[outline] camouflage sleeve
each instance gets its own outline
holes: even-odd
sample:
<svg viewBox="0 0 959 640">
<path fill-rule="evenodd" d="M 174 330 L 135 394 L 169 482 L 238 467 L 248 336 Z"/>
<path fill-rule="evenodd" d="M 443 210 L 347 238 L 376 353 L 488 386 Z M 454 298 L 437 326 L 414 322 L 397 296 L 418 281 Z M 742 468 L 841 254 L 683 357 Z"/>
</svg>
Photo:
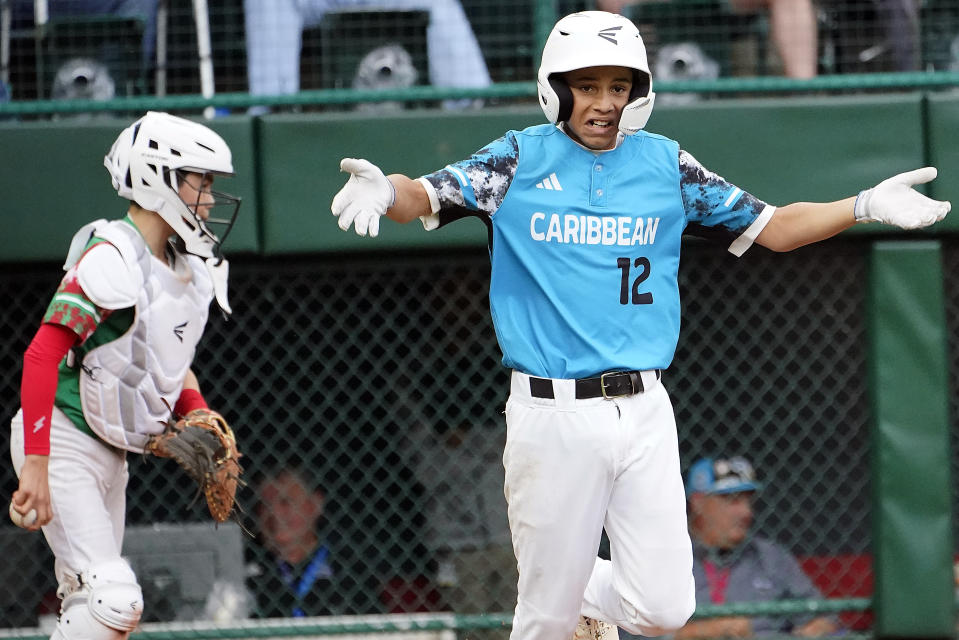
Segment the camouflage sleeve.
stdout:
<svg viewBox="0 0 959 640">
<path fill-rule="evenodd" d="M 688 152 L 680 150 L 679 159 L 682 198 L 689 223 L 706 227 L 717 227 L 727 232 L 738 235 L 747 229 L 765 209 L 767 204 L 704 167 Z"/>
<path fill-rule="evenodd" d="M 438 200 L 441 225 L 467 215 L 484 214 L 488 217 L 493 215 L 502 203 L 515 174 L 518 161 L 518 145 L 513 131 L 507 134 L 481 149 L 468 158 L 450 165 L 423 178 L 434 188 Z"/>
</svg>

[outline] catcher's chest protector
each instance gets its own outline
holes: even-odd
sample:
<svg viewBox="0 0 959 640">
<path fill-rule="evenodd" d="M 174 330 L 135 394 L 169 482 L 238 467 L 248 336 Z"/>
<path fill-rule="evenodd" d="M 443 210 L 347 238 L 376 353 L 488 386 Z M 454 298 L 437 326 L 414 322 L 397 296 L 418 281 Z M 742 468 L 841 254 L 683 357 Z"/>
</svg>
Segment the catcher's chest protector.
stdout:
<svg viewBox="0 0 959 640">
<path fill-rule="evenodd" d="M 106 228 L 97 229 L 96 235 L 117 246 L 128 265 L 142 271 L 144 285 L 138 295 L 133 323 L 126 333 L 115 340 L 95 348 L 84 357 L 80 381 L 80 393 L 85 419 L 92 430 L 106 442 L 129 451 L 142 452 L 149 436 L 163 431 L 182 388 L 182 382 L 192 361 L 207 320 L 209 305 L 212 299 L 212 283 L 202 262 L 192 256 L 177 255 L 175 271 L 151 255 L 139 233 L 124 222 L 110 222 Z"/>
</svg>

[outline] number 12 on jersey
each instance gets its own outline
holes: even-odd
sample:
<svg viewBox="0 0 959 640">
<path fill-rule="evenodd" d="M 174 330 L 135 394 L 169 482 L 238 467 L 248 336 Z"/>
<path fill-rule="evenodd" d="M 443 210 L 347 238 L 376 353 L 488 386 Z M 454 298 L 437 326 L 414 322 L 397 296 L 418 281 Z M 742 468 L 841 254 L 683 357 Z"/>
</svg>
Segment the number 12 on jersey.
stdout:
<svg viewBox="0 0 959 640">
<path fill-rule="evenodd" d="M 653 296 L 651 292 L 640 292 L 639 287 L 649 276 L 651 267 L 649 259 L 645 257 L 638 257 L 633 260 L 625 257 L 617 258 L 617 266 L 621 271 L 620 304 L 632 304 L 636 305 L 653 303 Z M 634 268 L 640 271 L 633 272 L 631 281 L 631 272 Z"/>
</svg>

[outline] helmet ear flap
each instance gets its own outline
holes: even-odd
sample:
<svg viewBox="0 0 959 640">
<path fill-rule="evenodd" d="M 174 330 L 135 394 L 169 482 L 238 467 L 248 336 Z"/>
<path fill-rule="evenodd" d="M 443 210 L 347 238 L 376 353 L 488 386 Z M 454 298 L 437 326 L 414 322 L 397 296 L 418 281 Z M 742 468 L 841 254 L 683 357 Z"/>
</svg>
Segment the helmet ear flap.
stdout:
<svg viewBox="0 0 959 640">
<path fill-rule="evenodd" d="M 548 79 L 550 86 L 557 97 L 559 106 L 556 119 L 556 122 L 564 122 L 571 118 L 573 102 L 571 89 L 561 74 L 551 74 Z"/>
<path fill-rule="evenodd" d="M 645 97 L 649 95 L 651 88 L 651 78 L 650 74 L 634 69 L 634 79 L 628 102 L 632 102 L 637 99 Z"/>
</svg>

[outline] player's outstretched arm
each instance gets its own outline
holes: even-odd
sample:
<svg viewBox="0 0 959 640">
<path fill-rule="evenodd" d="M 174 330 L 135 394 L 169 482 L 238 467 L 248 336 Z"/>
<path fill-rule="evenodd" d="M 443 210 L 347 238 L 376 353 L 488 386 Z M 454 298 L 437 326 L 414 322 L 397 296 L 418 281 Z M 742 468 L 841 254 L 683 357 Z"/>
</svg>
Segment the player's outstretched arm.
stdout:
<svg viewBox="0 0 959 640">
<path fill-rule="evenodd" d="M 927 167 L 896 175 L 861 193 L 857 196 L 829 203 L 817 203 L 801 202 L 779 207 L 756 240 L 760 245 L 776 251 L 786 251 L 828 238 L 859 222 L 880 222 L 904 229 L 916 229 L 926 227 L 944 218 L 951 208 L 950 202 L 934 200 L 916 191 L 913 187 L 933 180 L 937 174 L 935 167 Z"/>
<path fill-rule="evenodd" d="M 398 222 L 405 223 L 431 212 L 429 200 L 425 190 L 420 184 L 401 174 L 393 174 L 388 179 L 377 166 L 364 159 L 344 158 L 340 164 L 341 170 L 350 173 L 347 183 L 334 197 L 331 207 L 332 214 L 339 218 L 340 229 L 347 230 L 353 225 L 357 235 L 378 236 L 380 217 L 389 214 L 390 218 Z"/>
<path fill-rule="evenodd" d="M 774 251 L 784 252 L 831 237 L 852 226 L 856 223 L 853 213 L 855 198 L 848 198 L 840 201 L 828 203 L 798 202 L 776 208 L 775 213 L 757 237 L 755 242 Z"/>
<path fill-rule="evenodd" d="M 420 182 L 401 174 L 392 174 L 387 177 L 394 186 L 396 195 L 395 203 L 387 212 L 388 217 L 393 221 L 405 224 L 421 217 L 430 215 L 432 211 L 429 199 L 426 190 Z"/>
</svg>

